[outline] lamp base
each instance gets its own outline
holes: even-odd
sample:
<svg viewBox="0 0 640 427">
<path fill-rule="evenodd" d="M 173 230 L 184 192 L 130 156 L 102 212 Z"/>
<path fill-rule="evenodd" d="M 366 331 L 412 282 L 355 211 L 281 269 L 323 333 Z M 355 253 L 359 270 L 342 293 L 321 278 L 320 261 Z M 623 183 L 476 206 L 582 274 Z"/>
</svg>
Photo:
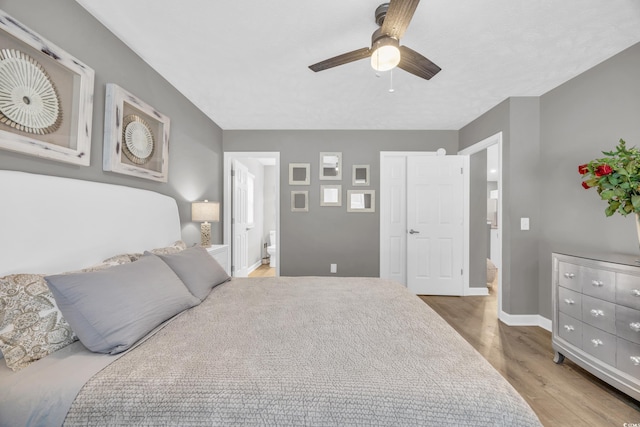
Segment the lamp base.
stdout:
<svg viewBox="0 0 640 427">
<path fill-rule="evenodd" d="M 208 222 L 203 222 L 201 225 L 201 246 L 206 247 L 210 247 L 211 245 L 211 224 Z"/>
</svg>

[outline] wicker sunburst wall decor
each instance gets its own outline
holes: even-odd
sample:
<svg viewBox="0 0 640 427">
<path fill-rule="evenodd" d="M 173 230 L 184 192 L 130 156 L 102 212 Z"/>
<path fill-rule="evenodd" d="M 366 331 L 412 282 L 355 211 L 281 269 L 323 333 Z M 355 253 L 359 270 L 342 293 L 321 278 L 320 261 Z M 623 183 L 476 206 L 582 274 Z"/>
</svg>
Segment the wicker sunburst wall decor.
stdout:
<svg viewBox="0 0 640 427">
<path fill-rule="evenodd" d="M 25 53 L 15 49 L 0 49 L 0 122 L 21 131 L 34 134 L 42 135 L 54 132 L 60 126 L 62 115 L 58 94 L 55 87 L 45 69 L 34 59 Z"/>
<path fill-rule="evenodd" d="M 127 158 L 135 164 L 142 165 L 148 162 L 152 157 L 155 147 L 155 143 L 153 133 L 146 121 L 137 115 L 132 114 L 125 117 L 123 121 L 123 151 Z"/>
<path fill-rule="evenodd" d="M 94 71 L 80 60 L 66 52 L 13 17 L 0 10 L 0 150 L 8 150 L 16 153 L 83 166 L 90 166 L 91 143 L 93 116 Z"/>
</svg>

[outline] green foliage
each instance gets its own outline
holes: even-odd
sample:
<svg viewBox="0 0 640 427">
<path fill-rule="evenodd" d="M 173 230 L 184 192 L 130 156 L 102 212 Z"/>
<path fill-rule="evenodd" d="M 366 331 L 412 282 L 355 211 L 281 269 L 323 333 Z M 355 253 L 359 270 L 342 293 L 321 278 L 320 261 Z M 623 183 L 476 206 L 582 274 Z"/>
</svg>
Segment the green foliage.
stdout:
<svg viewBox="0 0 640 427">
<path fill-rule="evenodd" d="M 595 188 L 602 200 L 607 201 L 608 205 L 605 211 L 606 216 L 611 216 L 617 212 L 625 216 L 632 212 L 640 214 L 640 151 L 635 147 L 627 148 L 624 140 L 621 138 L 615 150 L 602 153 L 607 157 L 596 159 L 579 166 L 578 170 L 582 175 L 582 186 L 586 189 Z"/>
</svg>

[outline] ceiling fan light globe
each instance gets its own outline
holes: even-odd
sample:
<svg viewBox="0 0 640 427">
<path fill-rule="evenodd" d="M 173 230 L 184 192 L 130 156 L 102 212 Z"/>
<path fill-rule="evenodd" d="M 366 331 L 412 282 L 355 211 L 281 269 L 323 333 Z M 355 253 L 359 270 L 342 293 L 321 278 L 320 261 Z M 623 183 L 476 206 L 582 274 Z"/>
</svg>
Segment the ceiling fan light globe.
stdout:
<svg viewBox="0 0 640 427">
<path fill-rule="evenodd" d="M 399 64 L 401 56 L 398 47 L 391 45 L 384 45 L 379 47 L 372 53 L 371 58 L 371 65 L 374 70 L 379 71 L 386 71 L 390 70 L 394 68 Z"/>
</svg>

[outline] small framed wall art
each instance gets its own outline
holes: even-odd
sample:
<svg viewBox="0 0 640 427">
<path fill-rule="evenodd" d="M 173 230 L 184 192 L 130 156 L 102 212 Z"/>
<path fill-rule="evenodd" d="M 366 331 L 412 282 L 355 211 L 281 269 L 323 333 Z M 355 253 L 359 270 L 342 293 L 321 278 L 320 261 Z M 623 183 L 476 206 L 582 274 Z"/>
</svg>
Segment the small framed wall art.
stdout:
<svg viewBox="0 0 640 427">
<path fill-rule="evenodd" d="M 134 95 L 115 84 L 107 84 L 105 109 L 103 170 L 164 182 L 168 181 L 169 141 L 170 119 Z"/>
<path fill-rule="evenodd" d="M 367 213 L 375 212 L 375 190 L 348 190 L 347 193 L 348 204 L 347 207 L 347 212 L 356 213 Z"/>
<path fill-rule="evenodd" d="M 320 192 L 320 206 L 342 206 L 342 185 L 321 185 Z"/>
<path fill-rule="evenodd" d="M 86 166 L 90 165 L 90 155 L 93 101 L 94 70 L 4 12 L 0 10 L 0 148 L 53 160 Z"/>
<path fill-rule="evenodd" d="M 289 163 L 289 185 L 310 185 L 310 163 Z"/>
<path fill-rule="evenodd" d="M 308 191 L 291 191 L 291 212 L 309 212 L 308 197 Z"/>
<path fill-rule="evenodd" d="M 320 154 L 319 167 L 320 171 L 319 178 L 321 180 L 342 180 L 342 152 L 321 152 Z"/>
</svg>

